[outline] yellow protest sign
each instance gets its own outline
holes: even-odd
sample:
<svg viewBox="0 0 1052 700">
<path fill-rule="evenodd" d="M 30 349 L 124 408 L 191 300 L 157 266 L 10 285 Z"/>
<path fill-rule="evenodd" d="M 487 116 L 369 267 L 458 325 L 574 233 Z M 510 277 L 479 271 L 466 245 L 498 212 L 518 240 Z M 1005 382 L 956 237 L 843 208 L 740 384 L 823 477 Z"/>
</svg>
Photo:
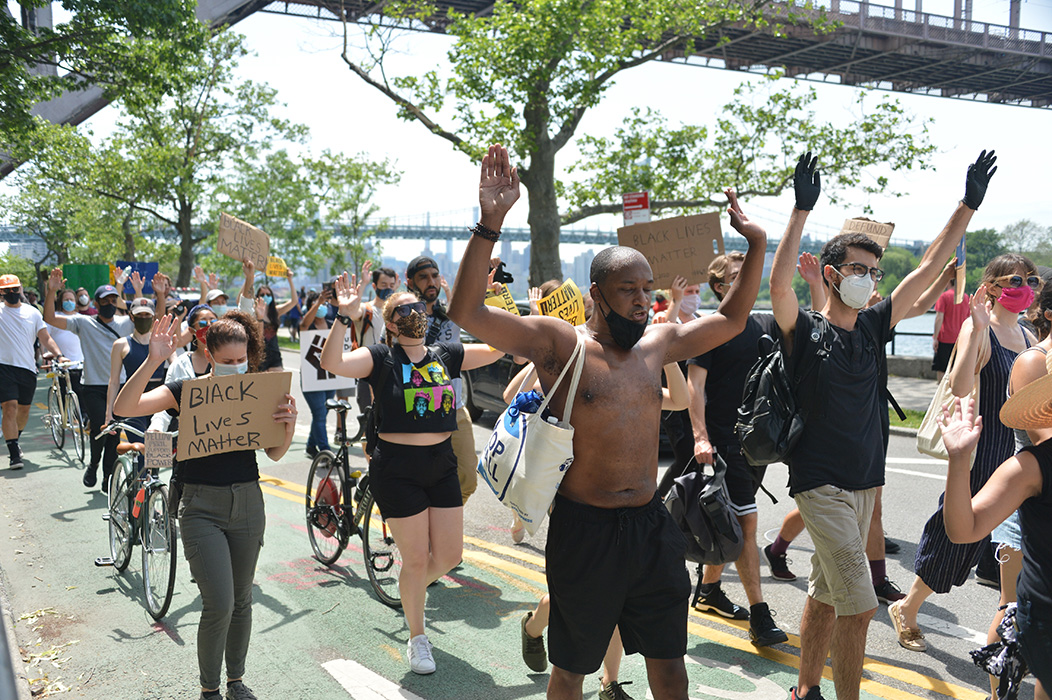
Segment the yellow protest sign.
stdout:
<svg viewBox="0 0 1052 700">
<path fill-rule="evenodd" d="M 282 258 L 274 256 L 269 256 L 266 268 L 266 275 L 272 277 L 284 277 L 287 273 L 287 266 Z"/>
<path fill-rule="evenodd" d="M 285 425 L 274 421 L 273 416 L 279 404 L 285 403 L 285 394 L 290 392 L 292 372 L 262 372 L 218 377 L 211 376 L 183 382 L 180 405 L 180 433 L 178 443 L 178 459 L 183 460 L 240 450 L 268 448 L 283 444 L 285 437 Z"/>
<path fill-rule="evenodd" d="M 491 306 L 503 309 L 516 315 L 520 315 L 519 311 L 509 290 L 505 284 L 501 284 L 501 292 L 498 294 L 488 289 L 486 293 L 485 304 Z"/>
<path fill-rule="evenodd" d="M 582 293 L 572 279 L 568 279 L 565 283 L 548 295 L 539 300 L 538 304 L 542 315 L 557 317 L 569 322 L 574 326 L 585 323 L 585 311 Z"/>
</svg>

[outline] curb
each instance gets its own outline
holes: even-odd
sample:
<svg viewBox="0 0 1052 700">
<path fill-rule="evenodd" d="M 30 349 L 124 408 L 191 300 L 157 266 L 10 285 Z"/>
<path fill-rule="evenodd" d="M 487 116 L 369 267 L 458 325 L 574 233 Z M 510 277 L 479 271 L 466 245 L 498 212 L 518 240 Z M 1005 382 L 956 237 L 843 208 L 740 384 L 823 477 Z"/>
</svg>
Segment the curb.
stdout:
<svg viewBox="0 0 1052 700">
<path fill-rule="evenodd" d="M 4 647 L 0 652 L 6 653 L 7 658 L 0 660 L 0 697 L 21 700 L 31 700 L 32 696 L 30 691 L 26 669 L 20 654 L 17 640 L 14 630 L 14 620 L 6 589 L 4 572 L 0 568 L 0 614 L 3 618 L 4 636 L 0 641 L 0 646 Z M 10 696 L 10 692 L 16 692 L 15 696 Z"/>
<path fill-rule="evenodd" d="M 890 426 L 889 433 L 892 435 L 908 437 L 916 437 L 919 429 L 913 428 L 902 427 L 894 426 Z"/>
</svg>

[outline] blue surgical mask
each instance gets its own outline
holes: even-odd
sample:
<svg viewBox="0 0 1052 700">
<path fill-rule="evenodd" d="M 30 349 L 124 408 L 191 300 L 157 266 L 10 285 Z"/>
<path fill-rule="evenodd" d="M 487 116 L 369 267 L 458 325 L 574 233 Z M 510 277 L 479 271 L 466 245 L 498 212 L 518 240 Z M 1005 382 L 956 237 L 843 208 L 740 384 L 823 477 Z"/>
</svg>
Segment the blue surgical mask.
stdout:
<svg viewBox="0 0 1052 700">
<path fill-rule="evenodd" d="M 329 305 L 324 303 L 319 305 L 316 314 L 320 318 L 324 318 L 328 315 Z"/>
<path fill-rule="evenodd" d="M 243 374 L 247 373 L 248 367 L 247 359 L 245 362 L 237 364 L 213 364 L 213 376 L 228 376 L 238 374 Z"/>
<path fill-rule="evenodd" d="M 73 300 L 63 300 L 62 305 L 63 311 L 67 313 L 71 313 L 75 311 L 76 307 L 76 302 Z"/>
<path fill-rule="evenodd" d="M 395 291 L 393 288 L 387 288 L 383 289 L 376 289 L 376 296 L 379 300 L 384 301 Z"/>
<path fill-rule="evenodd" d="M 266 305 L 270 305 L 273 301 L 273 296 L 271 295 L 266 295 L 266 294 L 261 297 Z"/>
<path fill-rule="evenodd" d="M 221 317 L 226 313 L 228 309 L 228 305 L 222 304 L 224 305 L 211 305 L 211 308 L 217 317 Z"/>
</svg>

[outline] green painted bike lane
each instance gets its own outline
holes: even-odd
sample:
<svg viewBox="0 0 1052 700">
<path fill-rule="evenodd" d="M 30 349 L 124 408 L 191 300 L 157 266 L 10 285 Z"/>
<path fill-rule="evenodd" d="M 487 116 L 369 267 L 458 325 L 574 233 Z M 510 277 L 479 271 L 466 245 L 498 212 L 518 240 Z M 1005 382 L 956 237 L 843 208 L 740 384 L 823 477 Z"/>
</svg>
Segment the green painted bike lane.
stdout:
<svg viewBox="0 0 1052 700">
<path fill-rule="evenodd" d="M 521 658 L 520 619 L 544 591 L 543 563 L 537 556 L 468 536 L 463 565 L 428 590 L 427 632 L 434 645 L 438 672 L 426 678 L 410 673 L 404 653 L 408 632 L 400 613 L 377 601 L 364 571 L 357 537 L 334 567 L 323 567 L 311 557 L 300 492 L 290 473 L 306 476 L 308 465 L 299 438 L 284 461 L 285 480 L 264 477 L 268 527 L 255 578 L 253 636 L 245 679 L 261 699 L 338 698 L 420 698 L 424 699 L 543 698 L 548 675 L 529 672 Z M 180 550 L 173 606 L 162 622 L 154 622 L 144 610 L 139 548 L 133 552 L 131 567 L 123 573 L 93 566 L 94 557 L 108 554 L 104 495 L 81 485 L 82 470 L 54 446 L 41 421 L 42 411 L 34 407 L 22 441 L 27 468 L 14 472 L 0 468 L 0 580 L 29 677 L 41 697 L 62 692 L 85 698 L 197 698 L 196 634 L 201 605 Z M 796 679 L 797 650 L 787 645 L 757 653 L 739 628 L 691 613 L 687 669 L 691 698 L 783 698 Z M 938 697 L 920 681 L 909 691 L 868 680 L 862 696 L 904 700 L 913 697 Z M 638 700 L 647 696 L 643 659 L 631 655 L 622 664 L 621 680 L 633 682 L 625 689 Z M 585 681 L 586 698 L 596 696 L 598 673 Z M 44 398 L 47 384 L 40 382 L 36 399 Z M 823 691 L 833 698 L 832 683 L 825 681 Z M 269 463 L 261 456 L 260 469 L 266 474 Z"/>
</svg>

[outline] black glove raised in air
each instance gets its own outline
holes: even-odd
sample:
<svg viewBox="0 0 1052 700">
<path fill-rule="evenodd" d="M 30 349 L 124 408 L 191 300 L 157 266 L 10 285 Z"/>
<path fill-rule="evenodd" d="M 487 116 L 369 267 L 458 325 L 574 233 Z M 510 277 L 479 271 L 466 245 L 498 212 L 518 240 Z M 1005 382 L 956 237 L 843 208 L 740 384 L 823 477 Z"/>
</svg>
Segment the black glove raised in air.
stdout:
<svg viewBox="0 0 1052 700">
<path fill-rule="evenodd" d="M 997 169 L 995 151 L 991 150 L 988 154 L 984 149 L 975 162 L 968 167 L 966 179 L 966 191 L 962 202 L 971 209 L 977 210 L 983 201 L 990 180 Z"/>
<path fill-rule="evenodd" d="M 821 190 L 820 175 L 816 170 L 817 162 L 817 157 L 812 158 L 811 151 L 801 156 L 795 169 L 793 180 L 796 200 L 795 209 L 811 211 L 816 203 Z"/>
</svg>

